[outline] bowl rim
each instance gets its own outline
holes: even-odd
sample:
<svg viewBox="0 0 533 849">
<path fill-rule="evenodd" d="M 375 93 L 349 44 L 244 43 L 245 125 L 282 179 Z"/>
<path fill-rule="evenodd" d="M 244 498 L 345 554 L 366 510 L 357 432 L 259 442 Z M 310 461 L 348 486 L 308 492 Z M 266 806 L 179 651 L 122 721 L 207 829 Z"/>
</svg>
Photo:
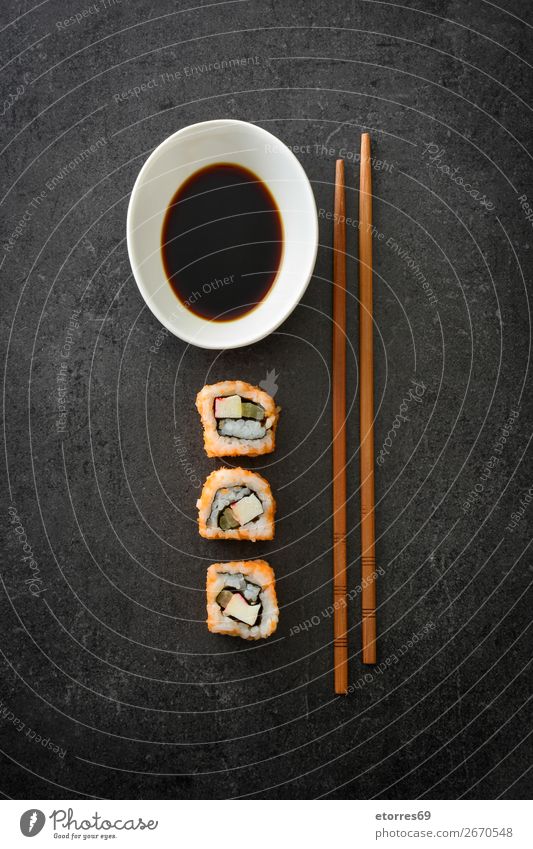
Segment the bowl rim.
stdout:
<svg viewBox="0 0 533 849">
<path fill-rule="evenodd" d="M 290 148 L 277 137 L 257 124 L 236 119 L 214 119 L 186 125 L 166 138 L 154 148 L 140 169 L 131 191 L 126 218 L 126 237 L 129 260 L 134 279 L 146 305 L 161 324 L 175 336 L 185 342 L 195 347 L 213 350 L 226 350 L 242 347 L 256 343 L 272 333 L 290 316 L 307 290 L 315 267 L 318 250 L 318 238 L 319 232 L 316 202 L 310 181 L 302 165 Z M 178 333 L 175 325 L 153 300 L 153 294 L 145 285 L 135 254 L 135 237 L 132 220 L 140 188 L 144 181 L 149 168 L 164 149 L 173 145 L 179 137 L 196 131 L 214 129 L 218 126 L 252 127 L 253 131 L 271 140 L 277 145 L 282 146 L 298 172 L 307 195 L 312 219 L 314 249 L 302 274 L 302 282 L 297 288 L 293 297 L 287 300 L 287 307 L 281 312 L 279 317 L 265 329 L 249 333 L 239 341 L 231 345 L 212 344 L 208 340 L 200 342 L 198 336 L 180 328 Z M 204 320 L 206 328 L 210 325 L 220 326 L 220 322 Z M 230 323 L 236 328 L 239 319 Z"/>
</svg>

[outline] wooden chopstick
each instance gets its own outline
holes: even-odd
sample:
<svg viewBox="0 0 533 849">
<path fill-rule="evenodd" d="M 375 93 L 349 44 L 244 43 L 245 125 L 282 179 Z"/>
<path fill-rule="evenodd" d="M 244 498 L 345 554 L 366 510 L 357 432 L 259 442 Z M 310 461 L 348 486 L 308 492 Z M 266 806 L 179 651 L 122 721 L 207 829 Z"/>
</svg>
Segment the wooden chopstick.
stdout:
<svg viewBox="0 0 533 849">
<path fill-rule="evenodd" d="M 346 226 L 344 161 L 340 158 L 336 163 L 334 213 L 333 290 L 333 359 L 332 374 L 333 396 L 333 551 L 334 629 L 334 678 L 335 694 L 346 694 L 348 686 L 348 653 L 346 596 L 347 586 L 346 561 L 346 349 Z"/>
<path fill-rule="evenodd" d="M 362 661 L 366 664 L 376 664 L 376 616 L 374 482 L 374 443 L 373 352 L 372 246 L 372 187 L 370 134 L 364 133 L 361 138 L 359 213 L 359 288 L 360 310 L 360 441 L 361 513 L 362 585 Z"/>
</svg>

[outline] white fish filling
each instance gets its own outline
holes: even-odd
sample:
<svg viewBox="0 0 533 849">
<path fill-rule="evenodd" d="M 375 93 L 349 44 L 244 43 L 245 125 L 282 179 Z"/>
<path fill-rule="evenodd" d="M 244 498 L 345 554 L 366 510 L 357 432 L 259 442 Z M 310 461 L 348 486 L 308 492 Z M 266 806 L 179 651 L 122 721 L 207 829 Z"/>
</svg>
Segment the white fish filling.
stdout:
<svg viewBox="0 0 533 849">
<path fill-rule="evenodd" d="M 239 590 L 237 591 L 245 592 L 246 588 L 246 582 L 243 575 L 239 573 L 237 574 L 232 574 L 224 573 L 224 583 L 225 587 L 229 587 Z"/>
<path fill-rule="evenodd" d="M 251 490 L 247 487 L 241 486 L 235 486 L 228 488 L 223 488 L 217 491 L 212 503 L 211 512 L 207 523 L 208 527 L 217 527 L 220 514 L 227 507 L 232 503 L 238 501 L 242 498 L 251 494 Z"/>
<path fill-rule="evenodd" d="M 248 419 L 220 419 L 218 430 L 221 436 L 234 437 L 247 440 L 254 439 L 261 439 L 266 435 L 267 429 L 260 421 Z"/>
<path fill-rule="evenodd" d="M 250 583 L 246 583 L 246 588 L 244 594 L 245 599 L 251 603 L 255 603 L 258 597 L 261 590 L 262 589 L 258 586 Z"/>
</svg>

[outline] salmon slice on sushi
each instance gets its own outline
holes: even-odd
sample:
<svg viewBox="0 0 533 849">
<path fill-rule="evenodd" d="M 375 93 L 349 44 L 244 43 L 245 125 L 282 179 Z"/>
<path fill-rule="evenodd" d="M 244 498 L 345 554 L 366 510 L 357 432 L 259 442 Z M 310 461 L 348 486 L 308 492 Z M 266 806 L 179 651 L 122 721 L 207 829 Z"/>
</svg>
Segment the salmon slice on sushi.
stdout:
<svg viewBox="0 0 533 849">
<path fill-rule="evenodd" d="M 200 536 L 209 539 L 270 540 L 274 538 L 274 519 L 276 506 L 268 481 L 259 474 L 240 468 L 220 468 L 209 475 L 204 484 L 201 497 L 197 500 L 199 529 Z"/>
<path fill-rule="evenodd" d="M 256 640 L 268 637 L 276 630 L 279 616 L 279 612 L 275 588 L 275 572 L 265 560 L 256 561 L 233 561 L 225 563 L 215 563 L 208 568 L 206 585 L 207 595 L 207 624 L 210 632 L 243 638 L 249 640 Z"/>
<path fill-rule="evenodd" d="M 236 456 L 256 456 L 273 452 L 275 447 L 275 436 L 280 410 L 268 393 L 249 383 L 238 381 L 224 381 L 211 385 L 206 385 L 197 395 L 196 404 L 204 430 L 204 445 L 207 455 L 211 457 Z"/>
</svg>

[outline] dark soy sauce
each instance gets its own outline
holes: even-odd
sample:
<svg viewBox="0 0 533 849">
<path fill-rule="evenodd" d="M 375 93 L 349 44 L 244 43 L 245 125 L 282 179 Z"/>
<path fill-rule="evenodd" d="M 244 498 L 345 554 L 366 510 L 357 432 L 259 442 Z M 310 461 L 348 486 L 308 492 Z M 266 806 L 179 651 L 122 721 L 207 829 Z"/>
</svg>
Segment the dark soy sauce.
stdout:
<svg viewBox="0 0 533 849">
<path fill-rule="evenodd" d="M 257 175 L 245 168 L 230 163 L 221 163 L 206 167 L 194 173 L 178 190 L 171 200 L 164 219 L 162 231 L 162 258 L 167 278 L 179 300 L 189 309 L 200 317 L 211 320 L 226 321 L 238 318 L 249 312 L 266 297 L 276 278 L 280 265 L 283 246 L 283 231 L 280 213 L 270 192 Z"/>
</svg>

